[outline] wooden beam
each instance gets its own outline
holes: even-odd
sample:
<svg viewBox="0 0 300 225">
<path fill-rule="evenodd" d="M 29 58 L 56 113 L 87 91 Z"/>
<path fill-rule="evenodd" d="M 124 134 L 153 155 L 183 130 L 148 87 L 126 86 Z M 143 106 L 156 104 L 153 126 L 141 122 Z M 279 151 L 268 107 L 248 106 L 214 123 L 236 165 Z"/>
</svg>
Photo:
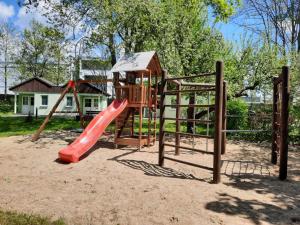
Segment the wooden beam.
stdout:
<svg viewBox="0 0 300 225">
<path fill-rule="evenodd" d="M 63 92 L 62 91 L 61 95 L 53 107 L 50 112 L 47 116 L 42 124 L 35 134 L 33 136 L 31 140 L 34 142 L 35 141 L 39 139 L 40 134 L 45 128 L 47 124 L 51 118 L 53 114 L 56 110 L 62 100 L 67 92 L 68 92 L 71 87 L 74 87 L 75 84 L 74 81 L 69 81 L 69 82 L 67 86 Z"/>
<path fill-rule="evenodd" d="M 181 125 L 180 120 L 176 120 L 176 130 L 175 141 L 176 145 L 175 150 L 175 155 L 179 155 L 180 153 L 180 148 L 177 146 L 180 146 L 180 134 L 179 132 L 181 131 L 180 128 Z M 176 118 L 180 118 L 181 116 L 181 91 L 180 93 L 181 88 L 181 84 L 179 83 L 177 86 L 178 94 L 177 92 L 176 99 Z"/>
<path fill-rule="evenodd" d="M 222 130 L 226 130 L 227 128 L 227 84 L 225 80 L 223 83 L 223 99 L 222 116 Z M 226 143 L 227 141 L 226 136 L 226 132 L 222 132 L 222 141 L 221 150 L 221 154 L 225 154 L 226 152 Z"/>
<path fill-rule="evenodd" d="M 81 111 L 80 106 L 79 100 L 78 98 L 76 84 L 73 88 L 73 93 L 75 100 L 76 105 L 80 118 L 80 120 L 81 128 L 85 129 L 84 128 L 84 124 L 83 115 Z"/>
<path fill-rule="evenodd" d="M 221 170 L 221 151 L 222 129 L 222 112 L 223 90 L 223 85 L 224 67 L 223 62 L 219 61 L 216 64 L 216 81 L 215 108 L 215 125 L 214 130 L 215 128 L 214 143 L 214 151 L 213 172 L 213 183 L 218 184 L 221 180 Z"/>
<path fill-rule="evenodd" d="M 164 106 L 166 102 L 165 95 L 166 97 L 165 93 L 167 90 L 167 83 L 165 77 L 166 79 L 167 72 L 164 70 L 162 74 L 160 92 L 160 116 L 159 141 L 159 157 L 158 161 L 159 166 L 164 166 L 164 149 L 165 135 L 164 131 L 165 125 L 165 118 L 164 120 L 165 112 L 165 106 Z"/>
<path fill-rule="evenodd" d="M 288 156 L 288 129 L 289 107 L 289 98 L 290 94 L 289 85 L 289 78 L 290 72 L 289 67 L 286 66 L 282 68 L 282 98 L 281 107 L 280 112 L 281 110 L 280 133 L 280 140 L 281 138 L 280 145 L 280 167 L 279 176 L 280 180 L 284 180 L 287 178 Z"/>
</svg>

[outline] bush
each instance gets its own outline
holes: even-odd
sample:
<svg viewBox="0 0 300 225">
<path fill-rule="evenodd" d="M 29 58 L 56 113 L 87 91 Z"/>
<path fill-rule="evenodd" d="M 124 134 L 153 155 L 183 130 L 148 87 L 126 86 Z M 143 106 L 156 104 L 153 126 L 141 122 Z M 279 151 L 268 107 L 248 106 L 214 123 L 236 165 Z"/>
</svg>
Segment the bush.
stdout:
<svg viewBox="0 0 300 225">
<path fill-rule="evenodd" d="M 248 110 L 248 106 L 245 101 L 244 101 L 240 99 L 236 99 L 228 101 L 227 106 L 227 116 L 228 114 L 227 123 L 227 129 L 230 130 L 235 130 L 246 129 L 247 127 Z"/>
<path fill-rule="evenodd" d="M 5 113 L 12 112 L 14 108 L 14 105 L 9 102 L 10 101 L 1 100 L 0 103 L 0 113 Z"/>
</svg>

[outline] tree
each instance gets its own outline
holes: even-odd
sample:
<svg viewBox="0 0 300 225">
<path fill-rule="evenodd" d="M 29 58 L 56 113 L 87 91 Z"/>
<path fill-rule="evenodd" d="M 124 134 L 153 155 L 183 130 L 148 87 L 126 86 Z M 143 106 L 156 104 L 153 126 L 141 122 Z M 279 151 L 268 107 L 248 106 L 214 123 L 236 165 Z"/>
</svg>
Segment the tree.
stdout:
<svg viewBox="0 0 300 225">
<path fill-rule="evenodd" d="M 63 51 L 64 49 L 64 37 L 62 33 L 57 30 L 57 29 L 45 26 L 36 21 L 32 21 L 30 29 L 25 29 L 23 34 L 23 38 L 21 42 L 21 52 L 20 56 L 17 61 L 18 67 L 21 74 L 21 79 L 32 77 L 43 77 L 55 82 L 58 83 L 65 79 L 58 77 L 64 57 Z"/>
<path fill-rule="evenodd" d="M 156 38 L 158 39 L 157 32 L 161 30 L 163 19 L 160 19 L 162 11 L 166 17 L 171 15 L 165 12 L 166 8 L 173 5 L 181 6 L 192 10 L 191 6 L 195 6 L 197 10 L 206 9 L 206 6 L 211 6 L 218 20 L 224 20 L 233 14 L 235 7 L 239 5 L 239 0 L 214 0 L 206 1 L 198 0 L 173 2 L 169 0 L 165 1 L 138 1 L 130 0 L 126 1 L 116 0 L 93 0 L 89 1 L 81 0 L 67 0 L 63 1 L 46 1 L 51 9 L 46 15 L 50 22 L 61 28 L 71 27 L 75 24 L 83 24 L 82 29 L 83 32 L 78 32 L 83 35 L 87 35 L 89 40 L 96 45 L 106 45 L 111 58 L 112 66 L 116 61 L 116 56 L 120 48 L 124 48 L 125 52 L 140 51 L 144 49 L 145 44 L 149 39 Z M 34 0 L 22 0 L 19 4 L 38 7 L 40 1 Z M 173 7 L 173 10 L 180 10 L 180 7 Z M 170 24 L 173 26 L 176 24 Z"/>
<path fill-rule="evenodd" d="M 280 50 L 285 54 L 287 50 L 296 50 L 300 53 L 300 2 L 297 0 L 246 0 L 243 8 L 239 14 L 238 18 L 237 23 L 250 30 L 267 39 L 270 44 L 274 44 L 281 47 Z M 242 25 L 240 21 L 243 21 Z M 239 18 L 242 17 L 242 20 Z"/>
<path fill-rule="evenodd" d="M 3 68 L 4 86 L 4 94 L 6 99 L 8 86 L 7 83 L 10 72 L 11 67 L 13 66 L 13 62 L 18 53 L 18 48 L 17 50 L 18 42 L 18 36 L 14 28 L 11 24 L 7 23 L 3 23 L 0 27 L 0 59 L 1 65 L 0 63 L 0 68 Z"/>
</svg>

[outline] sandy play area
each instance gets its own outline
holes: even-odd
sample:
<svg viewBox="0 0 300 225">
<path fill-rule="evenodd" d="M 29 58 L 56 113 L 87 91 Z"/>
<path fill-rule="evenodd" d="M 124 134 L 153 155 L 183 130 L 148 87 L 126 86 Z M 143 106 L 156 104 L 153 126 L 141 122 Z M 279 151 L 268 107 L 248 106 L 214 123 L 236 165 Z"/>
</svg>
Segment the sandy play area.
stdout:
<svg viewBox="0 0 300 225">
<path fill-rule="evenodd" d="M 112 138 L 108 136 L 102 138 L 89 155 L 78 163 L 74 164 L 65 164 L 57 161 L 57 152 L 79 134 L 68 132 L 45 134 L 37 143 L 32 143 L 27 136 L 0 138 L 0 208 L 4 210 L 15 210 L 19 212 L 36 213 L 54 218 L 63 217 L 70 224 L 111 224 L 115 225 L 180 224 L 188 225 L 199 224 L 300 224 L 300 151 L 292 148 L 290 152 L 289 163 L 289 180 L 282 182 L 277 179 L 277 168 L 269 164 L 270 148 L 268 144 L 228 143 L 226 156 L 222 157 L 222 183 L 217 185 L 210 183 L 212 176 L 211 172 L 171 161 L 165 161 L 165 168 L 157 167 L 158 153 L 158 143 L 150 148 L 144 148 L 139 152 L 127 147 L 119 149 L 113 149 Z M 174 150 L 170 148 L 165 152 L 168 156 L 212 167 L 212 156 L 183 150 L 181 156 L 174 156 Z M 205 147 L 205 140 L 197 140 L 197 146 Z M 182 144 L 188 144 L 189 140 L 182 139 Z"/>
</svg>

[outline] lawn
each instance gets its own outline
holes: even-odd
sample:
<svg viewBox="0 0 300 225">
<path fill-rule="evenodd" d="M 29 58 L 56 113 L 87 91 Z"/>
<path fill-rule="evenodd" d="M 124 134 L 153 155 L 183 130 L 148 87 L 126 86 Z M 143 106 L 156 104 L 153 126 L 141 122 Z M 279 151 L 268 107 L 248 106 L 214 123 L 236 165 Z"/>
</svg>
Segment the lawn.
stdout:
<svg viewBox="0 0 300 225">
<path fill-rule="evenodd" d="M 42 216 L 29 214 L 20 213 L 9 211 L 4 211 L 0 210 L 0 224 L 3 225 L 50 225 L 66 225 L 66 223 L 61 219 L 60 219 L 53 221 L 50 218 Z"/>
<path fill-rule="evenodd" d="M 31 134 L 35 132 L 43 122 L 44 118 L 40 118 L 36 119 L 34 118 L 30 121 L 27 120 L 27 117 L 6 117 L 0 116 L 0 137 L 10 136 L 17 135 L 22 135 Z M 80 123 L 73 118 L 52 118 L 46 127 L 45 131 L 67 130 L 80 128 Z"/>
<path fill-rule="evenodd" d="M 5 137 L 9 136 L 20 135 L 33 134 L 39 127 L 43 123 L 44 118 L 37 118 L 39 119 L 32 118 L 32 120 L 28 121 L 27 117 L 21 117 L 1 116 L 0 114 L 0 137 Z M 69 130 L 76 129 L 80 128 L 80 123 L 73 118 L 53 117 L 47 125 L 45 131 Z M 174 121 L 165 121 L 165 130 L 170 131 L 175 131 L 176 125 Z M 147 134 L 148 130 L 148 119 L 144 117 L 143 122 L 142 132 Z M 202 126 L 198 126 L 196 132 L 202 134 L 206 134 L 206 127 Z M 111 123 L 109 127 L 105 130 L 113 132 L 114 128 L 114 123 Z M 181 131 L 184 132 L 186 131 L 186 123 L 182 122 L 181 125 Z M 139 122 L 135 120 L 135 132 L 138 132 L 139 126 Z M 157 128 L 156 132 L 159 133 L 159 120 L 157 120 Z M 210 133 L 213 131 L 210 129 Z"/>
</svg>

